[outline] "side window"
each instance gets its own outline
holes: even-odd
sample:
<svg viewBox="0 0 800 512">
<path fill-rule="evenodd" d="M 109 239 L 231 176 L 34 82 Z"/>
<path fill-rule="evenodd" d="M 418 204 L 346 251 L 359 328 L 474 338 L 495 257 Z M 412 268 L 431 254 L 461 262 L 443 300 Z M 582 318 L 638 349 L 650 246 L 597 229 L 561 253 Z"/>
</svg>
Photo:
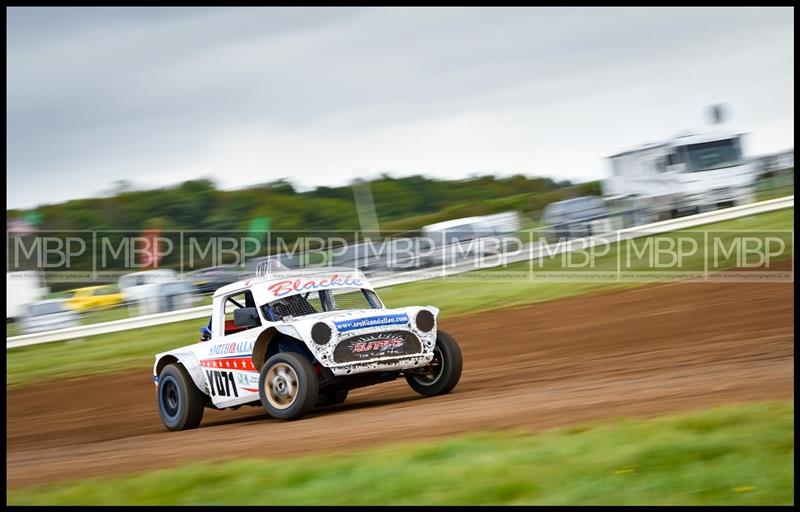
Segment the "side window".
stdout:
<svg viewBox="0 0 800 512">
<path fill-rule="evenodd" d="M 224 305 L 225 320 L 224 329 L 224 334 L 228 335 L 243 331 L 257 326 L 244 327 L 235 325 L 234 318 L 234 311 L 240 308 L 254 308 L 256 305 L 251 292 L 248 290 L 237 292 L 226 297 Z"/>
</svg>

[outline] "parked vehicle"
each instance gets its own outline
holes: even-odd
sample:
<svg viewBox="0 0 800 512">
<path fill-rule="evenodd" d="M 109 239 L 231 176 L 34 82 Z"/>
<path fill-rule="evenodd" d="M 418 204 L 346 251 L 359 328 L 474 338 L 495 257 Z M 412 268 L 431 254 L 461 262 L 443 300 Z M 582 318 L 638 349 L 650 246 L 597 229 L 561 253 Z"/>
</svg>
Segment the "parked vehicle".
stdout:
<svg viewBox="0 0 800 512">
<path fill-rule="evenodd" d="M 353 269 L 358 269 L 366 272 L 379 265 L 380 260 L 386 257 L 384 244 L 382 240 L 370 240 L 357 243 L 352 243 L 342 247 L 335 248 L 330 251 L 330 266 L 343 267 L 347 267 Z"/>
<path fill-rule="evenodd" d="M 264 264 L 269 261 L 274 261 L 286 268 L 303 268 L 316 264 L 319 255 L 302 252 L 286 252 L 247 260 L 246 265 L 246 270 L 240 279 L 255 275 L 259 266 Z"/>
<path fill-rule="evenodd" d="M 35 302 L 26 306 L 20 322 L 21 331 L 26 334 L 53 330 L 77 326 L 79 323 L 78 316 L 74 311 L 67 307 L 63 299 L 50 299 L 42 301 Z"/>
<path fill-rule="evenodd" d="M 393 238 L 386 242 L 384 256 L 374 270 L 379 271 L 392 271 L 396 272 L 416 269 L 422 266 L 425 258 L 433 249 L 433 245 L 427 237 L 405 237 Z"/>
<path fill-rule="evenodd" d="M 388 237 L 383 239 L 369 240 L 349 245 L 345 247 L 331 250 L 331 266 L 355 268 L 369 274 L 382 271 L 405 270 L 417 268 L 421 265 L 421 256 L 430 250 L 430 241 L 421 237 Z"/>
<path fill-rule="evenodd" d="M 38 271 L 18 271 L 16 272 L 7 272 L 7 286 L 6 290 L 7 304 L 7 320 L 15 320 L 20 318 L 25 312 L 25 308 L 27 305 L 40 300 L 49 293 L 49 289 L 46 285 L 42 273 Z"/>
<path fill-rule="evenodd" d="M 247 271 L 238 266 L 230 265 L 220 265 L 196 270 L 188 273 L 183 278 L 191 283 L 200 294 L 206 294 L 213 293 L 216 289 L 241 279 Z"/>
<path fill-rule="evenodd" d="M 160 282 L 142 286 L 142 297 L 140 300 L 140 314 L 149 314 L 160 313 L 190 308 L 196 305 L 198 293 L 195 287 L 190 283 L 186 281 L 172 281 L 168 282 Z"/>
<path fill-rule="evenodd" d="M 108 309 L 120 305 L 124 303 L 124 297 L 120 290 L 114 286 L 92 286 L 80 288 L 67 292 L 65 299 L 65 304 L 74 311 L 79 312 L 98 309 Z"/>
<path fill-rule="evenodd" d="M 544 231 L 548 239 L 555 240 L 578 238 L 612 231 L 609 215 L 609 211 L 602 198 L 595 196 L 582 196 L 552 203 L 546 206 L 542 215 L 542 221 L 546 226 Z"/>
<path fill-rule="evenodd" d="M 425 226 L 421 229 L 424 236 L 429 239 L 433 247 L 424 257 L 424 265 L 454 265 L 481 256 L 492 255 L 505 251 L 513 237 L 519 231 L 519 220 L 517 212 L 504 212 L 499 214 L 454 219 Z"/>
<path fill-rule="evenodd" d="M 118 283 L 121 291 L 126 302 L 132 303 L 136 303 L 145 297 L 145 294 L 149 294 L 147 286 L 154 283 L 176 281 L 177 279 L 177 274 L 174 270 L 168 269 L 158 269 L 156 270 L 143 271 L 131 273 L 121 276 Z"/>
<path fill-rule="evenodd" d="M 656 220 L 662 220 L 689 213 L 711 210 L 715 208 L 744 204 L 754 201 L 754 186 L 756 171 L 754 163 L 743 156 L 741 145 L 743 134 L 734 134 L 715 129 L 704 133 L 684 135 L 660 142 L 647 145 L 610 156 L 611 175 L 602 182 L 603 196 L 616 198 L 629 197 L 637 200 L 637 208 L 647 208 Z"/>
<path fill-rule="evenodd" d="M 481 230 L 499 236 L 504 236 L 517 233 L 520 229 L 520 220 L 518 212 L 514 211 L 509 211 L 483 216 L 479 224 Z"/>
<path fill-rule="evenodd" d="M 268 263 L 259 269 L 259 277 L 240 281 L 217 290 L 214 295 L 212 315 L 199 343 L 156 354 L 153 372 L 161 422 L 170 430 L 192 429 L 200 425 L 205 407 L 217 409 L 236 408 L 243 405 L 263 406 L 271 417 L 283 420 L 300 419 L 314 407 L 337 404 L 345 401 L 350 390 L 404 377 L 413 390 L 427 397 L 449 393 L 459 381 L 462 365 L 460 349 L 452 337 L 437 328 L 436 318 L 440 310 L 433 306 L 419 306 L 389 309 L 385 307 L 363 273 L 349 268 L 333 268 L 293 270 Z"/>
</svg>

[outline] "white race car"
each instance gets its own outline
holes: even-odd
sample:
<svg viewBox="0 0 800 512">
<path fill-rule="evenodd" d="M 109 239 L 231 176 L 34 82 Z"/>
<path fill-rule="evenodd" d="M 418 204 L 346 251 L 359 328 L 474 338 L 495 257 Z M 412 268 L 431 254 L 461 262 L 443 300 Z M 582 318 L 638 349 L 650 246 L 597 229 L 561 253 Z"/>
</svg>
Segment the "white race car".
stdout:
<svg viewBox="0 0 800 512">
<path fill-rule="evenodd" d="M 403 375 L 414 391 L 427 396 L 449 393 L 458 383 L 462 368 L 461 351 L 453 338 L 437 328 L 438 308 L 430 306 L 387 309 L 362 273 L 349 268 L 342 269 L 290 270 L 271 260 L 259 268 L 258 276 L 222 287 L 214 293 L 212 316 L 198 343 L 155 355 L 154 376 L 159 414 L 168 430 L 192 429 L 200 424 L 205 407 L 220 409 L 262 404 L 272 417 L 285 420 L 300 419 L 315 405 L 332 405 L 345 401 L 349 390 L 393 380 Z"/>
</svg>

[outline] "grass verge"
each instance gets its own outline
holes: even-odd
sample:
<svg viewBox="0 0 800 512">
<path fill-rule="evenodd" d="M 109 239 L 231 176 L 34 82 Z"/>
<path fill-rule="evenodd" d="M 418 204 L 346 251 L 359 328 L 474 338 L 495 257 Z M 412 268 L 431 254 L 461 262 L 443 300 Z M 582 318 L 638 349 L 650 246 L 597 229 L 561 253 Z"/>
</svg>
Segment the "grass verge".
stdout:
<svg viewBox="0 0 800 512">
<path fill-rule="evenodd" d="M 227 504 L 231 505 L 330 504 L 362 505 L 443 504 L 660 505 L 791 505 L 793 501 L 793 402 L 765 402 L 741 404 L 645 420 L 619 420 L 560 429 L 535 435 L 518 433 L 486 433 L 465 435 L 434 442 L 397 444 L 346 455 L 320 455 L 276 461 L 250 460 L 195 464 L 123 477 L 81 481 L 8 490 L 7 503 L 25 505 L 92 505 L 111 504 L 144 505 Z"/>
<path fill-rule="evenodd" d="M 196 342 L 199 336 L 198 329 L 206 323 L 203 319 L 199 319 L 148 328 L 95 336 L 80 340 L 31 346 L 7 351 L 7 387 L 17 387 L 40 379 L 101 373 L 152 364 L 155 353 Z M 405 284 L 379 290 L 381 298 L 390 307 L 414 305 L 435 305 L 441 309 L 443 319 L 476 311 L 484 311 L 534 303 L 604 290 L 643 285 L 639 282 L 595 281 L 577 278 L 567 282 L 516 278 L 488 279 L 477 282 L 464 273 L 462 278 L 455 277 Z M 759 232 L 765 230 L 777 230 L 794 231 L 793 208 L 708 225 L 680 232 L 680 234 L 701 236 L 703 231 L 711 230 L 736 232 Z M 546 262 L 532 271 L 529 263 L 523 262 L 488 272 L 531 273 L 562 268 L 563 262 L 558 258 Z M 611 271 L 616 268 L 618 251 L 628 252 L 629 243 L 623 243 L 621 247 L 612 247 L 608 254 L 597 259 L 591 271 Z M 703 270 L 703 259 L 696 254 L 685 259 L 680 268 L 684 271 Z M 634 258 L 629 265 L 630 271 L 650 270 L 651 264 L 644 258 Z M 733 256 L 720 260 L 719 265 L 724 268 L 736 266 Z M 785 254 L 791 257 L 792 251 L 790 233 L 780 236 L 787 241 L 790 250 Z M 631 242 L 641 246 L 642 241 Z"/>
</svg>

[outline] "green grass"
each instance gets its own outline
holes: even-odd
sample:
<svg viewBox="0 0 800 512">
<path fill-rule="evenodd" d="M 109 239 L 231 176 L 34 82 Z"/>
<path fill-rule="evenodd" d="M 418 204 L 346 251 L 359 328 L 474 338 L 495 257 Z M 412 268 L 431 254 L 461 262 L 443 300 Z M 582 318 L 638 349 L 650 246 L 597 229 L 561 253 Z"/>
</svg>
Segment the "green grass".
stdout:
<svg viewBox="0 0 800 512">
<path fill-rule="evenodd" d="M 40 380 L 50 381 L 55 377 L 79 376 L 118 371 L 123 369 L 153 365 L 155 353 L 196 342 L 200 336 L 199 329 L 203 323 L 201 319 L 174 323 L 134 330 L 130 330 L 67 341 L 12 349 L 7 351 L 7 388 L 12 388 Z"/>
<path fill-rule="evenodd" d="M 361 452 L 342 455 L 329 454 L 278 460 L 244 460 L 186 465 L 175 468 L 105 479 L 95 479 L 7 490 L 9 505 L 97 505 L 106 504 L 153 505 L 216 504 L 241 505 L 321 504 L 336 505 L 471 504 L 630 505 L 793 505 L 794 448 L 793 402 L 768 402 L 736 405 L 645 420 L 621 420 L 577 426 L 534 435 L 525 433 L 485 433 L 464 435 L 440 441 L 396 444 Z"/>
<path fill-rule="evenodd" d="M 199 338 L 198 330 L 204 323 L 203 319 L 90 337 L 82 341 L 44 344 L 7 351 L 7 387 L 16 387 L 39 379 L 75 375 L 85 375 L 151 365 L 155 353 L 193 343 Z M 501 272 L 516 273 L 517 277 L 510 279 L 484 279 L 477 281 L 471 273 L 462 276 L 416 282 L 378 290 L 386 306 L 435 305 L 441 309 L 442 319 L 468 313 L 528 304 L 583 294 L 590 292 L 643 285 L 639 282 L 592 281 L 576 279 L 567 282 L 536 280 L 537 272 L 561 269 L 560 260 L 551 260 L 531 271 L 527 262 L 482 272 L 488 276 Z M 793 231 L 793 208 L 709 225 L 684 231 L 680 234 L 702 233 L 703 230 L 762 231 L 767 229 Z M 606 256 L 598 259 L 594 270 L 612 270 L 616 268 L 618 248 L 614 247 Z M 703 270 L 703 259 L 696 255 L 685 260 L 682 270 Z M 632 270 L 645 270 L 649 268 L 649 262 L 633 258 L 631 266 Z M 720 262 L 721 268 L 735 266 L 736 262 L 729 258 Z M 784 256 L 792 256 L 791 244 L 787 244 L 790 250 Z M 789 242 L 791 237 L 785 234 L 780 237 Z M 627 245 L 623 244 L 621 250 L 625 252 Z M 87 363 L 99 360 L 102 364 Z"/>
</svg>

